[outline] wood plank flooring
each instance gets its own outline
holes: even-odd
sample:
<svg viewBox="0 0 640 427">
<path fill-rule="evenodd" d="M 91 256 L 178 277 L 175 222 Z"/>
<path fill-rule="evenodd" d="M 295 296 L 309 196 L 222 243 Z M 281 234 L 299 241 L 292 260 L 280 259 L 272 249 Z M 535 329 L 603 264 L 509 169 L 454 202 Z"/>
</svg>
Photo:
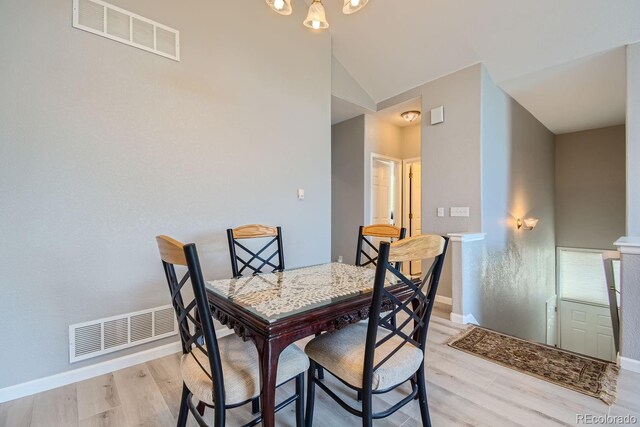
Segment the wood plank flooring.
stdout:
<svg viewBox="0 0 640 427">
<path fill-rule="evenodd" d="M 431 322 L 426 362 L 429 400 L 433 426 L 556 426 L 577 425 L 577 414 L 636 416 L 640 424 L 640 375 L 623 370 L 618 385 L 618 402 L 610 407 L 598 400 L 500 366 L 446 346 L 446 341 L 464 328 L 441 317 L 448 317 L 447 308 L 438 307 Z M 181 388 L 179 368 L 179 355 L 176 354 L 95 378 L 0 405 L 0 426 L 12 427 L 101 426 L 174 426 L 178 411 Z M 359 421 L 332 402 L 322 391 L 318 389 L 314 425 L 324 427 L 358 426 Z M 376 426 L 392 426 L 413 427 L 421 425 L 418 404 L 411 403 L 388 419 L 375 421 Z M 239 425 L 251 420 L 250 405 L 228 411 L 228 426 Z M 285 427 L 295 426 L 294 408 L 289 406 L 277 415 L 278 426 Z M 376 407 L 384 406 L 399 399 L 410 388 L 406 386 L 376 400 Z M 327 379 L 335 390 L 342 391 L 347 398 L 354 398 L 353 393 L 328 375 Z M 293 384 L 288 384 L 279 391 L 280 398 L 293 391 Z M 189 425 L 195 427 L 196 423 L 190 418 Z"/>
</svg>

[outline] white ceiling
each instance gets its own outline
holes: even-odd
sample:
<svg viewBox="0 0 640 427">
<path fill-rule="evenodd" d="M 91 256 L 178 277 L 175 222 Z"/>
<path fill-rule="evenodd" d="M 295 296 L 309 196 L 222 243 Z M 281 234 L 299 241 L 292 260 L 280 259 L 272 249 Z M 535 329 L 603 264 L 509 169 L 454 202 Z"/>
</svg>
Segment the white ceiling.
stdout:
<svg viewBox="0 0 640 427">
<path fill-rule="evenodd" d="M 331 109 L 331 125 L 345 121 L 363 114 L 368 114 L 377 117 L 382 120 L 393 124 L 400 127 L 410 126 L 421 122 L 422 116 L 410 123 L 405 120 L 401 117 L 401 113 L 412 110 L 421 111 L 421 98 L 412 99 L 385 109 L 377 111 L 373 111 L 355 104 L 349 102 L 337 97 L 332 96 Z"/>
<path fill-rule="evenodd" d="M 345 121 L 363 114 L 374 114 L 375 112 L 337 97 L 332 95 L 331 102 L 331 125 Z"/>
<path fill-rule="evenodd" d="M 601 106 L 614 105 L 611 109 L 619 112 L 620 106 L 620 89 L 620 51 L 582 61 L 577 60 L 640 40 L 640 0 L 617 0 L 613 2 L 598 0 L 544 0 L 526 1 L 500 0 L 401 0 L 372 0 L 361 12 L 347 16 L 342 14 L 337 1 L 326 1 L 326 7 L 333 42 L 333 54 L 377 103 L 410 89 L 478 62 L 485 64 L 494 80 L 553 131 L 558 132 L 583 126 L 596 127 L 613 119 L 594 114 Z M 592 90 L 598 102 L 578 97 L 573 103 L 570 96 Z M 603 72 L 603 66 L 608 60 L 613 68 L 611 73 Z M 572 87 L 565 87 L 560 81 L 573 83 Z M 566 115 L 566 105 L 575 109 Z M 567 120 L 549 118 L 565 115 Z M 589 116 L 592 124 L 584 125 Z M 614 87 L 612 94 L 608 89 Z"/>
<path fill-rule="evenodd" d="M 626 100 L 626 54 L 624 46 L 616 49 L 584 58 L 500 83 L 502 88 L 527 109 L 551 131 L 558 134 L 622 124 L 625 122 Z"/>
<path fill-rule="evenodd" d="M 377 117 L 382 120 L 393 124 L 400 127 L 404 127 L 414 125 L 421 122 L 422 118 L 422 115 L 414 121 L 410 123 L 401 117 L 401 114 L 406 111 L 412 111 L 410 110 L 420 111 L 422 110 L 421 103 L 421 98 L 415 98 L 379 111 L 374 114 Z"/>
</svg>

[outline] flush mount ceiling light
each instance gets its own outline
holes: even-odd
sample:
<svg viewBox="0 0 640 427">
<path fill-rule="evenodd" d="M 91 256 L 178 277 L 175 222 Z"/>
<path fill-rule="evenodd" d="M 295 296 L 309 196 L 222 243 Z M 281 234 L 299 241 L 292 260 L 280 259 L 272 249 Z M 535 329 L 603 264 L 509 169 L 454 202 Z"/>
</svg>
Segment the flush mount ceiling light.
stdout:
<svg viewBox="0 0 640 427">
<path fill-rule="evenodd" d="M 266 0 L 266 3 L 276 12 L 283 15 L 289 15 L 292 13 L 291 0 Z"/>
<path fill-rule="evenodd" d="M 420 117 L 421 113 L 420 111 L 412 110 L 410 111 L 402 112 L 401 117 L 404 119 L 408 122 L 411 123 Z"/>
<path fill-rule="evenodd" d="M 329 24 L 326 18 L 325 10 L 321 0 L 313 0 L 308 13 L 307 17 L 302 23 L 307 27 L 316 30 L 322 30 L 328 28 Z M 272 10 L 282 15 L 290 15 L 292 12 L 291 0 L 266 0 L 266 2 Z M 369 0 L 343 0 L 343 13 L 347 15 L 352 14 L 360 10 L 368 4 Z"/>
</svg>

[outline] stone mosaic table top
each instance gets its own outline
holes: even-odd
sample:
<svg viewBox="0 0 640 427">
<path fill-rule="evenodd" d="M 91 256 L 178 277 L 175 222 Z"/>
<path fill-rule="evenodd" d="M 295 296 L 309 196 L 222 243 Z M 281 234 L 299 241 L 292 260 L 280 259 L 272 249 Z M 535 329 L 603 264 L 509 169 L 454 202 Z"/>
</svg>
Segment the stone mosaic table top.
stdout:
<svg viewBox="0 0 640 427">
<path fill-rule="evenodd" d="M 375 268 L 361 267 L 339 263 L 332 263 L 307 267 L 232 279 L 217 280 L 207 282 L 207 289 L 212 292 L 239 305 L 263 319 L 271 323 L 277 320 L 296 314 L 332 304 L 373 290 Z"/>
</svg>

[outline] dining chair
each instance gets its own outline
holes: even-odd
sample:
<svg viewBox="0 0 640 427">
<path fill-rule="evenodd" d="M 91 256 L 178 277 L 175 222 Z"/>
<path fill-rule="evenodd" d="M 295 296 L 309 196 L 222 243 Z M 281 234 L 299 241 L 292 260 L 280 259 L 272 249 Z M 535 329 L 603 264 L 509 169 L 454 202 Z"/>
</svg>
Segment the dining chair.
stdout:
<svg viewBox="0 0 640 427">
<path fill-rule="evenodd" d="M 358 234 L 357 251 L 355 265 L 360 266 L 375 265 L 378 257 L 378 249 L 373 242 L 368 238 L 385 238 L 391 241 L 405 239 L 406 228 L 397 227 L 389 224 L 374 224 L 367 226 L 360 226 Z M 399 264 L 395 267 L 399 270 L 402 267 Z"/>
<path fill-rule="evenodd" d="M 231 229 L 227 229 L 227 234 L 230 256 L 232 272 L 234 278 L 241 277 L 246 270 L 252 274 L 256 274 L 268 271 L 272 272 L 285 270 L 285 265 L 282 238 L 282 232 L 281 227 L 275 227 L 257 224 L 250 224 Z M 246 239 L 270 238 L 265 245 L 256 250 L 249 248 Z M 275 251 L 269 255 L 262 255 L 269 249 Z M 241 241 L 245 241 L 244 245 Z"/>
<path fill-rule="evenodd" d="M 405 239 L 406 228 L 397 227 L 389 224 L 376 224 L 372 225 L 359 227 L 357 246 L 357 252 L 355 266 L 375 266 L 378 258 L 378 249 L 370 238 L 380 238 L 389 239 L 390 242 Z M 391 326 L 395 328 L 396 324 L 396 319 L 394 315 L 391 320 Z M 402 266 L 400 262 L 396 263 L 396 270 L 401 270 Z M 359 394 L 357 400 L 361 400 Z"/>
<path fill-rule="evenodd" d="M 247 404 L 259 396 L 261 392 L 258 353 L 254 344 L 233 335 L 217 338 L 209 305 L 204 281 L 195 244 L 183 244 L 167 236 L 157 236 L 157 242 L 177 319 L 183 354 L 180 361 L 183 388 L 177 426 L 185 426 L 190 411 L 199 426 L 208 426 L 201 411 L 193 403 L 194 398 L 213 410 L 214 427 L 224 426 L 226 410 Z M 277 375 L 278 386 L 295 379 L 295 393 L 276 406 L 276 411 L 296 401 L 296 427 L 302 427 L 304 420 L 304 373 L 309 366 L 309 358 L 293 343 L 280 354 Z M 194 297 L 185 296 L 185 285 L 190 280 Z M 175 266 L 187 267 L 184 275 L 179 281 Z M 258 424 L 263 420 L 261 415 L 244 426 L 253 426 Z"/>
<path fill-rule="evenodd" d="M 242 277 L 245 270 L 248 269 L 253 275 L 269 271 L 273 272 L 285 270 L 285 265 L 282 238 L 282 231 L 280 226 L 276 227 L 258 224 L 242 225 L 232 229 L 227 229 L 227 234 L 231 264 L 233 278 Z M 239 241 L 250 239 L 258 239 L 260 238 L 271 238 L 259 250 L 255 251 L 249 248 L 247 244 L 243 244 Z M 275 251 L 268 256 L 262 254 L 270 248 Z M 253 412 L 257 413 L 257 406 L 253 402 L 252 407 Z M 324 378 L 324 374 L 321 368 L 319 372 L 321 378 Z M 273 262 L 277 256 L 277 265 Z M 241 254 L 237 254 L 239 249 Z"/>
<path fill-rule="evenodd" d="M 371 427 L 374 419 L 386 418 L 416 398 L 419 402 L 422 425 L 431 426 L 428 407 L 424 363 L 428 327 L 448 244 L 448 238 L 435 235 L 418 235 L 392 243 L 381 242 L 375 273 L 369 323 L 356 323 L 332 333 L 324 334 L 311 340 L 304 349 L 311 360 L 308 376 L 306 426 L 313 426 L 315 387 L 319 387 L 349 413 L 362 418 L 362 426 Z M 325 384 L 317 379 L 314 372 L 319 364 L 346 386 L 362 394 L 362 405 L 360 410 L 347 403 Z M 409 381 L 411 385 L 411 392 L 390 407 L 379 412 L 373 412 L 372 399 L 374 395 L 386 393 Z M 433 259 L 423 279 L 410 280 L 396 268 L 394 263 L 422 260 Z M 411 293 L 410 297 L 402 302 L 384 287 L 396 283 L 406 285 Z M 407 318 L 395 329 L 388 328 L 391 316 L 399 313 L 407 314 Z M 395 309 L 387 314 L 381 312 L 382 304 L 395 303 Z"/>
<path fill-rule="evenodd" d="M 612 326 L 614 342 L 614 346 L 616 354 L 620 352 L 620 322 L 618 296 L 620 292 L 616 282 L 614 262 L 620 262 L 620 253 L 617 251 L 604 251 L 602 254 L 609 304 Z"/>
</svg>

